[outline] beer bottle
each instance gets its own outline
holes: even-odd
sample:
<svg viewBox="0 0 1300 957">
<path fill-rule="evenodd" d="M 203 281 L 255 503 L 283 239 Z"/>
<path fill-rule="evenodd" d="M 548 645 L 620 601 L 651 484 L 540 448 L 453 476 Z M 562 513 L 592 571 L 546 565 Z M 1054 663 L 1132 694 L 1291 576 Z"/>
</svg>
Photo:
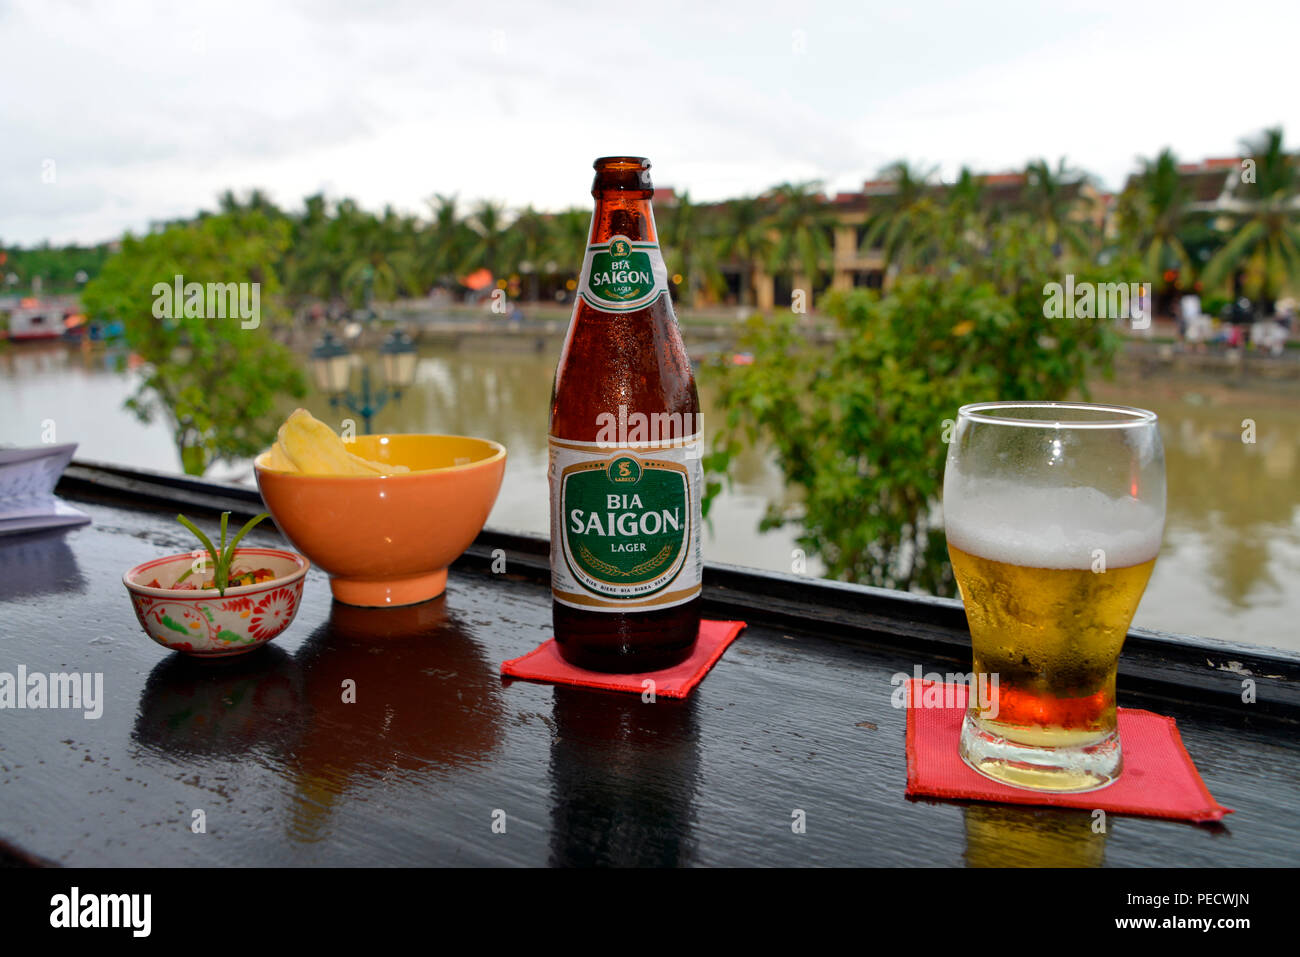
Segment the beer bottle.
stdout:
<svg viewBox="0 0 1300 957">
<path fill-rule="evenodd" d="M 553 622 L 560 656 L 578 667 L 610 672 L 642 672 L 674 665 L 692 654 L 698 631 L 702 564 L 700 551 L 701 481 L 699 406 L 694 376 L 671 305 L 665 266 L 654 225 L 649 161 L 638 157 L 597 158 L 592 193 L 596 203 L 572 315 L 554 381 L 549 427 Z"/>
</svg>

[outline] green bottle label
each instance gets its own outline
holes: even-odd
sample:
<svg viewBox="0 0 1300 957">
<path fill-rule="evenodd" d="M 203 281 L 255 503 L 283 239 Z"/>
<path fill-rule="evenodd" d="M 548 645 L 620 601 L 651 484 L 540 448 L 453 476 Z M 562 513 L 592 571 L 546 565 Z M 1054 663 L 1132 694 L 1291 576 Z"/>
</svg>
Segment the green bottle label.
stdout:
<svg viewBox="0 0 1300 957">
<path fill-rule="evenodd" d="M 552 558 L 553 588 L 558 601 L 578 607 L 616 611 L 630 607 L 669 607 L 698 595 L 700 579 L 699 527 L 699 441 L 693 440 L 655 448 L 604 448 L 588 443 L 570 443 L 552 438 Z"/>
<path fill-rule="evenodd" d="M 602 311 L 622 312 L 645 308 L 667 289 L 667 272 L 658 243 L 636 242 L 618 234 L 606 242 L 588 246 L 580 276 L 578 293 L 587 304 Z"/>
</svg>

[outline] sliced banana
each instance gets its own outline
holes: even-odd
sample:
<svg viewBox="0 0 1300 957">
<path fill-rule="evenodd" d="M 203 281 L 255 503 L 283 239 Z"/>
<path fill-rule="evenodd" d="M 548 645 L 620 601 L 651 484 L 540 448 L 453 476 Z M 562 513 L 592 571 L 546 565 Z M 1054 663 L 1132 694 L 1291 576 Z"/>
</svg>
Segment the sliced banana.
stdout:
<svg viewBox="0 0 1300 957">
<path fill-rule="evenodd" d="M 312 475 L 393 475 L 409 472 L 409 468 L 401 465 L 390 465 L 369 460 L 350 452 L 342 441 L 331 428 L 303 409 L 296 409 L 279 429 L 279 441 L 273 446 L 271 459 L 275 458 L 277 447 L 292 466 L 294 471 Z"/>
<path fill-rule="evenodd" d="M 297 468 L 284 452 L 278 440 L 271 447 L 264 460 L 264 467 L 273 471 L 296 472 Z"/>
</svg>

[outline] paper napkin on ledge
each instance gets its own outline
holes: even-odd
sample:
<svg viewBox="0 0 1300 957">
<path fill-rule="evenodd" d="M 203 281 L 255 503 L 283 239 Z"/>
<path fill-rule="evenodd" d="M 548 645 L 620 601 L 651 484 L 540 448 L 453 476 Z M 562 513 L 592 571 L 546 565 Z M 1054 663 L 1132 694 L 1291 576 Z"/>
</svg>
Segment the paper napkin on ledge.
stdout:
<svg viewBox="0 0 1300 957">
<path fill-rule="evenodd" d="M 75 526 L 90 523 L 91 519 L 86 513 L 58 499 L 53 492 L 62 473 L 70 462 L 77 447 L 75 443 L 58 445 L 47 445 L 28 448 L 0 448 L 0 536 L 46 529 Z"/>
</svg>

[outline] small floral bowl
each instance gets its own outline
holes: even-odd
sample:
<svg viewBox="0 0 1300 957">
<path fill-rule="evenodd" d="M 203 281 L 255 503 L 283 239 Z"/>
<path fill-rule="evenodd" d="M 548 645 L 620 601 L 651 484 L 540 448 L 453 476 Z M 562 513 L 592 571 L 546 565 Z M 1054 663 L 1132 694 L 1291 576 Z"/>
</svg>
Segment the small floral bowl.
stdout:
<svg viewBox="0 0 1300 957">
<path fill-rule="evenodd" d="M 159 558 L 134 567 L 122 576 L 138 619 L 148 636 L 166 648 L 195 656 L 216 657 L 241 654 L 253 650 L 280 634 L 293 620 L 299 608 L 305 576 L 311 565 L 306 558 L 292 551 L 265 548 L 237 548 L 232 567 L 269 568 L 277 577 L 261 583 L 227 588 L 223 596 L 215 589 L 176 590 L 144 584 L 155 580 L 164 585 L 173 584 L 194 562 L 194 554 L 189 552 Z"/>
</svg>

